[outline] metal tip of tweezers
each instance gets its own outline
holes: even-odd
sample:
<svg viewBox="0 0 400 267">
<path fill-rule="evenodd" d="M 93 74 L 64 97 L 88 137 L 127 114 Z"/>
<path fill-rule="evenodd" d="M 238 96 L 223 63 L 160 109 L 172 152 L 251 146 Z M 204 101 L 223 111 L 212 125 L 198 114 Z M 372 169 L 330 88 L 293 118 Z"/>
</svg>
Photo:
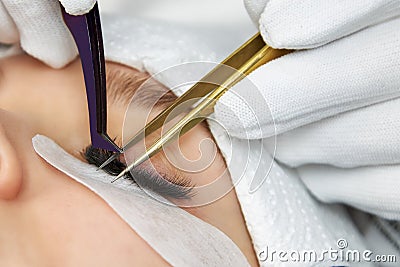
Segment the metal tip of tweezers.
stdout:
<svg viewBox="0 0 400 267">
<path fill-rule="evenodd" d="M 127 172 L 129 172 L 129 169 L 127 168 L 121 172 L 118 176 L 111 181 L 111 183 L 113 183 L 121 178 L 126 175 Z"/>
<path fill-rule="evenodd" d="M 96 170 L 97 171 L 101 169 L 102 169 L 109 164 L 114 160 L 120 155 L 120 153 L 116 153 L 114 154 L 99 166 Z"/>
<path fill-rule="evenodd" d="M 131 164 L 124 169 L 116 178 L 111 181 L 111 183 L 113 183 L 121 178 L 129 172 L 144 162 L 148 159 L 149 159 L 149 153 L 144 153 L 143 155 L 138 158 Z"/>
</svg>

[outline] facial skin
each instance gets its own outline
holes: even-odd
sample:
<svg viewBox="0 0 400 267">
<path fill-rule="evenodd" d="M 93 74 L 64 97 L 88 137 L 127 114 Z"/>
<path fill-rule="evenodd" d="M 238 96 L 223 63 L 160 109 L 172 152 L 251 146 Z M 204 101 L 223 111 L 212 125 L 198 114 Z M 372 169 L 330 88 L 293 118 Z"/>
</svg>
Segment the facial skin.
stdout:
<svg viewBox="0 0 400 267">
<path fill-rule="evenodd" d="M 0 114 L 0 225 L 0 266 L 131 266 L 136 264 L 145 266 L 162 265 L 168 264 L 150 247 L 98 197 L 90 191 L 48 165 L 34 153 L 29 138 L 36 133 L 35 126 L 24 118 L 2 110 Z M 113 240 L 105 243 L 104 240 Z"/>
<path fill-rule="evenodd" d="M 111 266 L 168 265 L 165 261 L 142 239 L 99 197 L 86 188 L 55 169 L 37 156 L 32 147 L 31 138 L 36 134 L 43 134 L 53 139 L 67 151 L 73 155 L 83 160 L 81 151 L 90 144 L 85 90 L 81 68 L 78 59 L 62 70 L 54 70 L 25 55 L 0 60 L 0 254 L 0 266 Z M 230 190 L 223 198 L 206 205 L 185 210 L 220 229 L 234 241 L 246 256 L 254 267 L 257 263 L 234 190 Z M 186 158 L 197 159 L 200 155 L 198 148 L 200 140 L 212 138 L 205 126 L 198 126 L 179 141 L 180 149 Z M 121 101 L 110 101 L 108 132 L 120 142 L 126 104 Z M 197 186 L 212 182 L 214 177 L 222 173 L 225 167 L 222 157 L 218 153 L 215 161 L 204 171 L 194 174 L 184 174 Z M 168 174 L 174 170 L 173 166 L 165 161 L 165 153 L 150 160 L 156 169 Z M 136 118 L 144 117 L 144 109 L 138 108 L 127 114 Z M 116 64 L 108 63 L 107 68 L 114 68 L 130 73 L 132 69 Z M 222 182 L 227 186 L 229 176 L 226 172 Z"/>
</svg>

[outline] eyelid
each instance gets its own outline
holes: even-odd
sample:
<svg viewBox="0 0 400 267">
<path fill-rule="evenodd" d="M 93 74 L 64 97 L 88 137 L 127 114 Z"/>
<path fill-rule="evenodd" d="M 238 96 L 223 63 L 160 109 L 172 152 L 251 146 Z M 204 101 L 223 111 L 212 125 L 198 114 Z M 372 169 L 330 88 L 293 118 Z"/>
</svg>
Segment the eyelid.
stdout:
<svg viewBox="0 0 400 267">
<path fill-rule="evenodd" d="M 148 189 L 160 195 L 168 198 L 179 199 L 185 199 L 187 200 L 193 197 L 193 186 L 191 182 L 188 178 L 182 176 L 177 173 L 172 176 L 166 174 L 162 174 L 148 171 L 144 169 L 137 168 L 137 169 L 132 170 L 132 177 L 128 176 L 126 178 L 133 180 L 141 187 Z"/>
</svg>

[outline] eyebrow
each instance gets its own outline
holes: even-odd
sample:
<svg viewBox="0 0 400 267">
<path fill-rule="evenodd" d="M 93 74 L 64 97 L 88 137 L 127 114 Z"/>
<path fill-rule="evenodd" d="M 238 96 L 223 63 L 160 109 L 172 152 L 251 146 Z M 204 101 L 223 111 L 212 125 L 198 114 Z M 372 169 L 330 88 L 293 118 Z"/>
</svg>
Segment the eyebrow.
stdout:
<svg viewBox="0 0 400 267">
<path fill-rule="evenodd" d="M 139 106 L 149 107 L 166 108 L 177 98 L 170 90 L 150 76 L 147 72 L 143 72 L 118 64 L 112 65 L 108 64 L 106 69 L 107 73 L 107 92 L 112 104 L 120 104 L 127 106 L 132 100 Z"/>
</svg>

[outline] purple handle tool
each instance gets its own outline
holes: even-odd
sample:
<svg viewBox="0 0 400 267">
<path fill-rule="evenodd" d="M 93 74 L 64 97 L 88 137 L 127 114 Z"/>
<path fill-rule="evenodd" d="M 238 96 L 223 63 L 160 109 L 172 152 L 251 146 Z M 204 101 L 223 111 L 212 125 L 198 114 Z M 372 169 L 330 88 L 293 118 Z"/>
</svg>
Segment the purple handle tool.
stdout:
<svg viewBox="0 0 400 267">
<path fill-rule="evenodd" d="M 63 18 L 74 39 L 78 49 L 81 61 L 85 82 L 90 122 L 90 130 L 92 145 L 97 148 L 105 149 L 109 151 L 122 152 L 122 151 L 107 134 L 107 105 L 106 82 L 104 54 L 100 17 L 97 2 L 90 12 L 83 15 L 75 16 L 68 14 L 62 6 L 61 7 Z"/>
</svg>

